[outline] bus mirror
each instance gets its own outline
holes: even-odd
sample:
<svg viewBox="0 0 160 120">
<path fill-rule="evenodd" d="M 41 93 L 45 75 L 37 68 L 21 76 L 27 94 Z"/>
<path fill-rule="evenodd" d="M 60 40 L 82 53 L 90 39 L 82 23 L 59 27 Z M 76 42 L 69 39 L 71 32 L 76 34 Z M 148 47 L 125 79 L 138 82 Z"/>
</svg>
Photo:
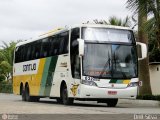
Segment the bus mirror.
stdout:
<svg viewBox="0 0 160 120">
<path fill-rule="evenodd" d="M 84 40 L 82 39 L 77 39 L 79 44 L 79 56 L 83 56 L 84 54 Z"/>
<path fill-rule="evenodd" d="M 138 50 L 137 49 L 138 53 L 138 60 L 142 60 L 146 58 L 147 56 L 147 48 L 146 44 L 138 42 L 136 42 L 136 43 Z"/>
</svg>

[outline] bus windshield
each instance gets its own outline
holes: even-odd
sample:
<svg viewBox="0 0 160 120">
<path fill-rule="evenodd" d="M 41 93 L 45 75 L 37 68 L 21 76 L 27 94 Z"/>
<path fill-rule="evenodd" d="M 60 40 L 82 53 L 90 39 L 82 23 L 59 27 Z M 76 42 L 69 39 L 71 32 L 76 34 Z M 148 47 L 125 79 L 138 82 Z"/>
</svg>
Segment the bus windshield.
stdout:
<svg viewBox="0 0 160 120">
<path fill-rule="evenodd" d="M 85 53 L 83 57 L 83 75 L 86 76 L 90 76 L 98 78 L 102 78 L 123 79 L 129 79 L 137 77 L 137 57 L 135 44 L 132 44 L 131 41 L 133 40 L 132 36 L 131 38 L 132 34 L 126 31 L 125 32 L 122 30 L 124 32 L 121 38 L 119 33 L 119 35 L 116 34 L 118 41 L 114 35 L 113 37 L 116 40 L 113 41 L 109 41 L 111 42 L 107 43 L 102 42 L 102 39 L 105 40 L 109 39 L 107 37 L 109 36 L 104 37 L 105 35 L 102 38 L 102 34 L 104 34 L 104 33 L 99 32 L 101 37 L 97 37 L 98 35 L 99 34 L 95 32 L 96 34 L 95 36 L 91 36 L 95 34 L 92 34 L 88 33 L 82 34 L 83 38 L 85 41 Z M 128 42 L 131 44 L 119 44 L 120 40 L 124 42 Z M 123 36 L 129 36 L 131 37 L 125 37 Z M 119 32 L 120 33 L 121 33 L 120 29 Z M 110 38 L 112 38 L 112 37 L 111 35 Z M 87 29 L 86 27 L 85 31 Z M 126 34 L 128 35 L 123 35 Z M 126 40 L 121 40 L 124 39 Z"/>
<path fill-rule="evenodd" d="M 137 77 L 137 59 L 136 50 L 134 46 L 128 45 L 122 45 L 100 44 L 86 43 L 85 46 L 85 54 L 83 58 L 83 74 L 86 76 L 90 76 L 102 78 L 116 78 L 127 79 Z"/>
</svg>

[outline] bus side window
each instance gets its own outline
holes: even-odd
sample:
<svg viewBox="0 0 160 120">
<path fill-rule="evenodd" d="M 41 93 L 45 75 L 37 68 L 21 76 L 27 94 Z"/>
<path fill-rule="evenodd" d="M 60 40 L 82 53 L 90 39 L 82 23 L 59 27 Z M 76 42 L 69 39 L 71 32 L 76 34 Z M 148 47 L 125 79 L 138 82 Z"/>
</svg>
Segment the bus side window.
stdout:
<svg viewBox="0 0 160 120">
<path fill-rule="evenodd" d="M 23 61 L 23 57 L 22 52 L 23 49 L 21 48 L 24 46 L 21 46 L 15 49 L 17 49 L 15 52 L 15 63 L 18 63 Z"/>
<path fill-rule="evenodd" d="M 61 55 L 63 51 L 63 44 L 64 38 L 62 34 L 64 34 L 62 33 L 58 35 L 57 34 L 56 44 L 55 48 L 56 48 L 57 53 L 58 51 L 58 55 Z"/>
<path fill-rule="evenodd" d="M 60 36 L 60 42 L 61 40 L 60 47 L 60 53 L 63 54 L 69 53 L 68 52 L 68 44 L 69 36 L 69 32 L 67 31 L 68 32 L 61 33 Z"/>
<path fill-rule="evenodd" d="M 25 60 L 25 56 L 27 51 L 26 50 L 25 45 L 24 45 L 22 46 L 21 47 L 21 54 L 20 52 L 21 57 L 21 61 L 19 62 L 24 62 Z"/>
<path fill-rule="evenodd" d="M 40 58 L 41 46 L 41 40 L 37 41 L 36 41 L 34 45 L 35 49 L 34 54 L 34 59 L 39 59 Z"/>
<path fill-rule="evenodd" d="M 50 42 L 48 38 L 44 38 L 42 41 L 41 54 L 41 58 L 48 57 L 49 57 L 49 53 L 50 47 L 50 45 L 51 47 Z"/>
<path fill-rule="evenodd" d="M 26 52 L 25 62 L 26 61 L 31 60 L 31 50 L 32 52 L 31 47 L 31 43 L 27 44 L 25 48 L 27 49 Z"/>
<path fill-rule="evenodd" d="M 50 56 L 54 56 L 54 50 L 53 52 L 54 47 L 53 40 L 54 40 L 54 36 L 52 36 L 49 38 L 51 46 L 49 53 Z"/>
<path fill-rule="evenodd" d="M 71 35 L 70 52 L 70 55 L 71 59 L 70 57 L 71 63 L 71 67 L 72 77 L 75 78 L 80 78 L 80 61 L 79 57 L 78 53 L 79 55 L 78 50 L 78 44 L 75 44 L 78 38 L 80 38 L 80 29 L 78 28 L 74 28 L 73 30 L 72 28 Z"/>
<path fill-rule="evenodd" d="M 20 51 L 21 53 L 21 45 L 20 47 L 16 47 L 15 52 L 15 61 L 13 62 L 17 63 L 21 61 L 21 56 Z"/>
<path fill-rule="evenodd" d="M 51 45 L 52 49 L 51 48 L 52 51 L 52 56 L 59 55 L 60 54 L 59 49 L 60 51 L 60 43 L 59 36 L 57 35 L 53 37 L 52 40 L 52 47 Z"/>
<path fill-rule="evenodd" d="M 68 53 L 69 49 L 68 47 L 70 46 L 68 45 L 69 39 L 69 32 L 67 31 L 65 36 L 64 37 L 64 47 L 63 51 L 64 53 Z"/>
<path fill-rule="evenodd" d="M 50 39 L 51 48 L 50 51 L 50 56 L 53 56 L 57 55 L 58 52 L 57 51 L 56 45 L 58 44 L 56 44 L 57 40 L 57 34 L 56 36 L 52 36 Z"/>
<path fill-rule="evenodd" d="M 35 43 L 37 42 L 32 42 L 31 45 L 31 60 L 34 60 L 35 59 L 34 55 L 35 57 Z"/>
</svg>

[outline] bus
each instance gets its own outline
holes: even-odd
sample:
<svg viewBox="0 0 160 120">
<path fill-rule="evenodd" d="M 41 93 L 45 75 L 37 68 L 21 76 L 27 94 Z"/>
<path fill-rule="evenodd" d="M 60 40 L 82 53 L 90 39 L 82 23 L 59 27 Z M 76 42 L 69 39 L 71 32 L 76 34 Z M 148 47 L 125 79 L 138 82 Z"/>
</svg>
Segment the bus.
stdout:
<svg viewBox="0 0 160 120">
<path fill-rule="evenodd" d="M 138 73 L 138 60 L 146 59 L 147 51 L 145 43 L 136 42 L 133 31 L 132 29 L 125 27 L 107 25 L 93 24 L 80 24 L 70 27 L 62 28 L 54 30 L 39 36 L 36 38 L 21 42 L 16 45 L 14 54 L 13 71 L 13 90 L 14 94 L 21 95 L 23 101 L 37 101 L 41 98 L 47 97 L 51 99 L 56 99 L 58 103 L 61 103 L 66 105 L 73 104 L 74 100 L 89 101 L 96 101 L 99 103 L 107 103 L 108 106 L 114 107 L 117 105 L 118 99 L 122 98 L 131 99 L 135 99 L 138 93 L 139 84 Z M 137 46 L 139 46 L 141 53 L 139 56 L 137 53 Z"/>
</svg>

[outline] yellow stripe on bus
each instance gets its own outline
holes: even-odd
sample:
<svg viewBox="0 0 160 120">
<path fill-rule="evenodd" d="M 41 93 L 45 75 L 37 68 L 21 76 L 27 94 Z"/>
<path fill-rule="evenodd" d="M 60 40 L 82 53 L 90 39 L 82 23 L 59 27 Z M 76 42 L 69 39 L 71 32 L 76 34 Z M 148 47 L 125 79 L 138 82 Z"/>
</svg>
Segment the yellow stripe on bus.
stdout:
<svg viewBox="0 0 160 120">
<path fill-rule="evenodd" d="M 130 82 L 130 80 L 123 80 L 123 84 L 129 84 Z"/>
<path fill-rule="evenodd" d="M 40 59 L 40 61 L 38 69 L 38 73 L 36 75 L 32 75 L 33 78 L 31 78 L 35 81 L 33 82 L 32 80 L 33 85 L 31 86 L 34 86 L 30 88 L 31 90 L 31 94 L 34 95 L 39 95 L 39 94 L 41 83 L 42 78 L 43 74 L 44 67 L 46 59 L 44 58 L 42 59 Z"/>
</svg>

